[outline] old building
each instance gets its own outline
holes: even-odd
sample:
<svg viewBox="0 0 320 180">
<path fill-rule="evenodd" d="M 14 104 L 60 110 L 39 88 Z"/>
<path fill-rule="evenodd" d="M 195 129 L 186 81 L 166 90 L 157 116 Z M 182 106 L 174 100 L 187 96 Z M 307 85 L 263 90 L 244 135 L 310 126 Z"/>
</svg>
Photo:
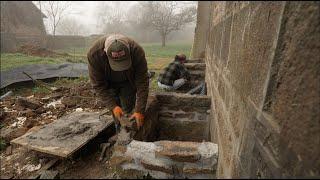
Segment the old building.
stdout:
<svg viewBox="0 0 320 180">
<path fill-rule="evenodd" d="M 30 1 L 1 1 L 1 51 L 14 51 L 18 46 L 22 44 L 31 43 L 35 45 L 44 45 L 45 43 L 46 30 L 42 19 L 47 17 Z"/>
<path fill-rule="evenodd" d="M 278 177 L 320 177 L 320 123 L 319 119 L 320 113 L 320 66 L 319 59 L 320 45 L 319 36 L 320 29 L 319 18 L 320 6 L 319 2 L 249 2 L 229 1 L 227 2 L 199 2 L 198 17 L 193 53 L 194 58 L 204 57 L 206 64 L 206 80 L 208 87 L 208 94 L 212 99 L 211 140 L 219 145 L 218 177 L 222 178 L 249 177 L 253 178 Z"/>
</svg>

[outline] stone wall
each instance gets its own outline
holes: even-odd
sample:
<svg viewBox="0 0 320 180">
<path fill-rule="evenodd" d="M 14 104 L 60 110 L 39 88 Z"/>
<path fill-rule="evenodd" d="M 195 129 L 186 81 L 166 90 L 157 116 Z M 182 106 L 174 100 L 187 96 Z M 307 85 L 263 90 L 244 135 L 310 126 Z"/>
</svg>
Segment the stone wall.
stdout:
<svg viewBox="0 0 320 180">
<path fill-rule="evenodd" d="M 117 175 L 121 178 L 143 178 L 148 174 L 157 179 L 170 178 L 215 178 L 218 158 L 218 148 L 216 144 L 207 141 L 208 135 L 208 111 L 211 105 L 210 97 L 205 96 L 191 95 L 187 95 L 179 93 L 158 93 L 154 96 L 149 96 L 146 113 L 146 117 L 144 127 L 139 131 L 135 130 L 134 123 L 129 123 L 120 121 L 121 129 L 117 136 L 117 140 L 113 149 L 113 154 L 110 160 L 111 166 L 116 168 Z M 153 137 L 142 139 L 136 137 L 141 131 L 144 137 Z M 152 127 L 156 127 L 154 131 Z"/>
<path fill-rule="evenodd" d="M 156 96 L 159 104 L 158 121 L 158 129 L 159 135 L 158 140 L 164 140 L 187 141 L 193 141 L 197 142 L 208 141 L 209 128 L 209 114 L 211 103 L 209 96 L 193 95 L 187 95 L 179 93 L 158 93 Z"/>
<path fill-rule="evenodd" d="M 0 40 L 1 40 L 0 52 L 13 52 L 17 50 L 17 45 L 15 35 L 11 33 L 5 33 L 1 32 Z"/>
<path fill-rule="evenodd" d="M 197 19 L 195 31 L 195 34 L 201 34 L 201 36 L 197 35 L 194 36 L 194 41 L 191 54 L 192 58 L 204 58 L 205 52 L 205 47 L 207 40 L 206 36 L 207 38 L 208 28 L 210 27 L 209 22 L 210 24 L 210 2 L 200 2 L 199 0 L 197 10 L 198 8 L 197 15 Z"/>
<path fill-rule="evenodd" d="M 177 90 L 175 91 L 181 93 L 186 93 L 197 86 L 202 82 L 205 81 L 205 70 L 206 66 L 204 60 L 200 59 L 195 59 L 191 60 L 186 60 L 188 61 L 184 64 L 186 68 L 190 74 L 190 79 L 187 83 Z"/>
<path fill-rule="evenodd" d="M 47 47 L 51 49 L 60 49 L 74 47 L 85 47 L 86 45 L 86 38 L 82 36 L 72 36 L 58 35 L 54 37 L 50 35 L 48 35 L 47 38 Z"/>
<path fill-rule="evenodd" d="M 127 145 L 120 145 L 116 144 L 114 147 L 114 153 L 110 160 L 111 165 L 115 166 L 116 171 L 120 178 L 141 178 L 148 174 L 157 179 L 188 178 L 195 179 L 193 178 L 210 179 L 215 178 L 215 173 L 218 155 L 218 148 L 216 144 L 209 142 L 201 142 L 203 143 L 195 142 L 170 141 L 142 142 L 133 140 Z"/>
<path fill-rule="evenodd" d="M 196 33 L 196 35 L 207 40 L 205 55 L 206 67 L 206 81 L 208 89 L 208 95 L 211 96 L 213 116 L 210 129 L 211 135 L 211 140 L 219 145 L 219 159 L 217 176 L 221 178 L 250 177 L 256 178 L 265 177 L 309 177 L 320 176 L 320 158 L 319 154 L 320 140 L 320 124 L 319 119 L 320 103 L 320 71 L 319 54 L 320 50 L 319 25 L 320 2 L 210 2 L 210 13 L 203 11 L 199 12 L 210 16 L 209 29 L 207 33 Z"/>
</svg>

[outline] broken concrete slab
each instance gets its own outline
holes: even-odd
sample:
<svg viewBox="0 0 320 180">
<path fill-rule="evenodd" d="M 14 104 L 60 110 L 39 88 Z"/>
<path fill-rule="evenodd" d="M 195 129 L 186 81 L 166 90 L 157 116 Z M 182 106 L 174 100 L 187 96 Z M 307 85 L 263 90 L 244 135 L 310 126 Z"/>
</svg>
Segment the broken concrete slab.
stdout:
<svg viewBox="0 0 320 180">
<path fill-rule="evenodd" d="M 60 179 L 60 175 L 58 171 L 56 171 L 46 170 L 42 172 L 39 179 Z"/>
<path fill-rule="evenodd" d="M 70 114 L 65 116 L 49 124 L 45 125 L 40 128 L 30 132 L 28 132 L 22 136 L 11 141 L 11 143 L 24 146 L 30 149 L 53 155 L 63 157 L 68 157 L 76 151 L 83 146 L 89 141 L 95 137 L 102 131 L 108 127 L 112 124 L 113 120 L 111 116 L 104 116 L 100 118 L 100 112 L 74 112 Z"/>
</svg>

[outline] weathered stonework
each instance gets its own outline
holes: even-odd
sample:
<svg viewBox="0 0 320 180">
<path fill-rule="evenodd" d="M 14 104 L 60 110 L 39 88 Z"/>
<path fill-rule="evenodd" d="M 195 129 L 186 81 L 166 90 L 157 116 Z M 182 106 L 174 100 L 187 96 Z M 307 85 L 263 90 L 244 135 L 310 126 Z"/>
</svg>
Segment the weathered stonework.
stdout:
<svg viewBox="0 0 320 180">
<path fill-rule="evenodd" d="M 136 170 L 141 175 L 147 175 L 148 173 L 155 178 L 214 178 L 218 155 L 218 149 L 217 145 L 209 142 L 204 142 L 200 143 L 194 142 L 170 141 L 142 142 L 134 140 L 126 146 L 126 152 L 116 150 L 110 162 L 117 166 L 121 178 L 127 178 L 125 171 L 132 170 Z"/>
<path fill-rule="evenodd" d="M 210 123 L 211 140 L 219 145 L 219 159 L 217 173 L 217 178 L 242 178 L 319 177 L 320 173 L 320 158 L 319 154 L 320 140 L 320 124 L 319 120 L 320 112 L 320 65 L 319 60 L 320 44 L 319 2 L 199 2 L 199 4 L 210 6 L 210 12 L 198 10 L 198 17 L 210 16 L 209 28 L 206 33 L 196 33 L 194 39 L 207 39 L 205 52 L 206 74 L 206 81 L 208 89 L 208 96 L 211 96 L 213 118 Z"/>
<path fill-rule="evenodd" d="M 164 140 L 187 141 L 193 141 L 200 142 L 208 140 L 209 132 L 209 112 L 211 104 L 210 98 L 207 96 L 193 95 L 189 95 L 178 93 L 158 93 L 156 96 L 158 100 L 159 104 L 159 110 L 158 114 L 159 118 L 158 130 L 159 134 L 158 140 Z"/>
<path fill-rule="evenodd" d="M 122 178 L 142 178 L 148 174 L 155 178 L 215 178 L 216 168 L 217 168 L 218 148 L 216 144 L 209 142 L 205 142 L 208 138 L 208 111 L 211 105 L 210 98 L 206 96 L 188 95 L 176 93 L 160 93 L 152 97 L 147 106 L 146 123 L 142 131 L 135 132 L 134 128 L 129 128 L 135 124 L 122 122 L 122 126 L 113 149 L 113 154 L 110 160 L 111 166 L 116 168 L 117 175 Z M 137 134 L 142 134 L 139 132 L 144 132 L 142 137 L 153 137 L 143 139 L 137 138 Z"/>
</svg>

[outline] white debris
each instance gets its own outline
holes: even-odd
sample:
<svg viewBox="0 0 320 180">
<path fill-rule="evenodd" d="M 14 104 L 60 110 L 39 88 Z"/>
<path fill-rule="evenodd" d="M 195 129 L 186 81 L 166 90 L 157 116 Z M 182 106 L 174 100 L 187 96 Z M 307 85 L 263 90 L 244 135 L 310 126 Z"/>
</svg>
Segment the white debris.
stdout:
<svg viewBox="0 0 320 180">
<path fill-rule="evenodd" d="M 10 126 L 14 127 L 17 127 L 17 122 L 15 122 Z"/>
<path fill-rule="evenodd" d="M 19 127 L 23 126 L 23 125 L 27 118 L 25 117 L 17 117 L 18 122 L 17 123 L 18 128 Z"/>
<path fill-rule="evenodd" d="M 6 107 L 2 108 L 4 109 L 4 112 L 17 112 L 17 110 L 10 110 L 10 109 Z"/>
<path fill-rule="evenodd" d="M 48 96 L 41 98 L 41 100 L 49 100 L 51 98 Z"/>
<path fill-rule="evenodd" d="M 42 117 L 46 117 L 52 115 L 52 112 L 51 111 L 47 111 L 47 112 L 41 114 Z"/>
<path fill-rule="evenodd" d="M 82 112 L 83 110 L 83 108 L 76 108 L 76 110 L 74 111 L 78 112 Z"/>
<path fill-rule="evenodd" d="M 55 91 L 59 88 L 54 87 L 50 87 L 51 90 Z"/>
<path fill-rule="evenodd" d="M 22 170 L 27 170 L 28 172 L 32 172 L 40 169 L 41 168 L 41 164 L 38 164 L 37 166 L 30 164 L 26 164 L 28 165 L 23 166 Z"/>
<path fill-rule="evenodd" d="M 44 106 L 46 108 L 50 108 L 48 107 L 53 106 L 55 109 L 57 105 L 62 105 L 62 100 L 61 102 L 62 98 L 58 99 L 60 100 L 54 101 Z"/>
<path fill-rule="evenodd" d="M 19 167 L 17 167 L 17 173 L 19 176 L 22 172 L 22 169 Z"/>
<path fill-rule="evenodd" d="M 11 156 L 7 156 L 6 158 L 6 162 L 7 161 L 11 160 L 12 157 Z"/>
<path fill-rule="evenodd" d="M 34 95 L 30 95 L 32 96 L 28 96 L 27 99 L 30 99 L 34 97 Z"/>
</svg>

